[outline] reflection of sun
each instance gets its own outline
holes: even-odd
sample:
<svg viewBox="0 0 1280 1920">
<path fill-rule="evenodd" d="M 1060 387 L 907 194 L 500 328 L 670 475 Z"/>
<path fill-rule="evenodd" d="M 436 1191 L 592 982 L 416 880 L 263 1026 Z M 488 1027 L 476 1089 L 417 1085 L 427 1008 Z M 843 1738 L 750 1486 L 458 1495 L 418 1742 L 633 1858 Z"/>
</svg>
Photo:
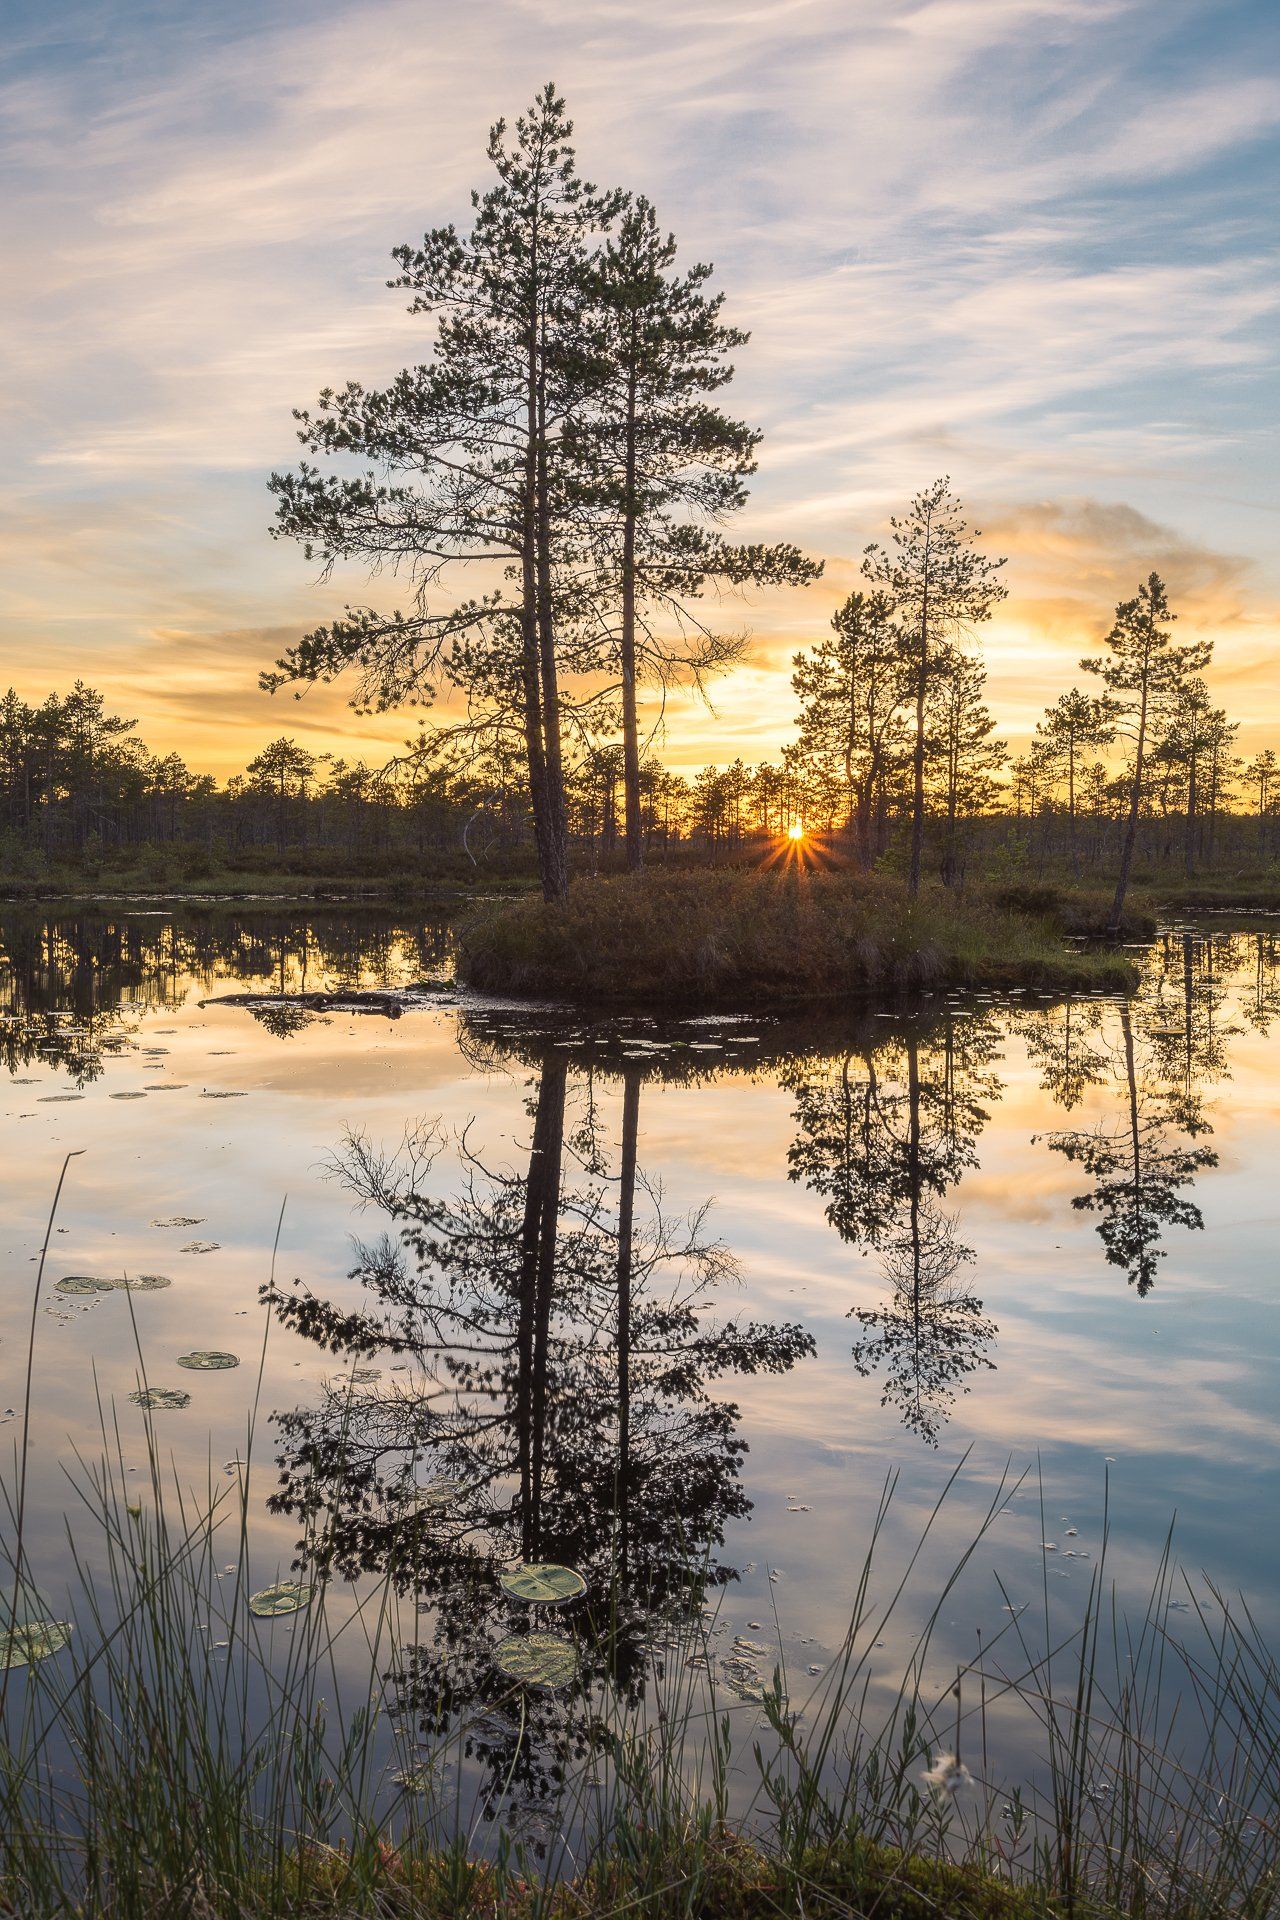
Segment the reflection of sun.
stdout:
<svg viewBox="0 0 1280 1920">
<path fill-rule="evenodd" d="M 793 841 L 800 841 L 804 836 L 804 826 L 797 822 L 791 825 L 788 830 L 788 837 Z"/>
</svg>

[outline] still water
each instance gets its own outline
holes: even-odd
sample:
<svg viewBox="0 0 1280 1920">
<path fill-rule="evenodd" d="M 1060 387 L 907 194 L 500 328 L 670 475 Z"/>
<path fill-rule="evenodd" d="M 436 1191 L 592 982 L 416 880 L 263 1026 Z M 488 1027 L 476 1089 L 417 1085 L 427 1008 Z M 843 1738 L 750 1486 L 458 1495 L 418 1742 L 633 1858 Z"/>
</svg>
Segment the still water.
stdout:
<svg viewBox="0 0 1280 1920">
<path fill-rule="evenodd" d="M 190 1398 L 153 1416 L 176 1475 L 198 1488 L 241 1473 L 253 1404 L 256 1469 L 248 1550 L 259 1585 L 287 1574 L 303 1532 L 322 1543 L 338 1596 L 392 1570 L 417 1602 L 423 1689 L 453 1705 L 484 1690 L 498 1571 L 515 1558 L 567 1562 L 595 1586 L 621 1581 L 614 1668 L 639 1688 L 647 1627 L 700 1564 L 715 1600 L 722 1680 L 748 1710 L 772 1639 L 798 1675 L 820 1675 L 838 1646 L 886 1475 L 899 1477 L 881 1552 L 904 1555 L 957 1462 L 963 1470 L 934 1538 L 941 1559 L 963 1542 L 1009 1471 L 1023 1479 L 949 1602 L 936 1646 L 937 1685 L 1044 1582 L 1064 1615 L 1089 1578 L 1109 1503 L 1111 1578 L 1137 1599 L 1171 1524 L 1193 1597 L 1242 1588 L 1265 1626 L 1276 1625 L 1280 1193 L 1280 941 L 1273 926 L 1165 930 L 1146 954 L 1134 997 L 938 996 L 817 1018 L 584 1019 L 565 1009 L 500 1006 L 450 989 L 448 923 L 362 912 L 120 907 L 0 915 L 0 1093 L 7 1173 L 0 1210 L 0 1438 L 19 1435 L 38 1252 L 64 1156 L 69 1162 L 36 1319 L 27 1538 L 41 1587 L 56 1599 L 68 1586 L 69 1471 L 101 1449 L 104 1416 L 144 1460 L 139 1379 Z M 59 1281 L 157 1274 L 170 1285 L 82 1292 Z M 222 1371 L 179 1369 L 192 1350 L 235 1355 Z M 886 1676 L 903 1649 L 888 1635 Z"/>
</svg>

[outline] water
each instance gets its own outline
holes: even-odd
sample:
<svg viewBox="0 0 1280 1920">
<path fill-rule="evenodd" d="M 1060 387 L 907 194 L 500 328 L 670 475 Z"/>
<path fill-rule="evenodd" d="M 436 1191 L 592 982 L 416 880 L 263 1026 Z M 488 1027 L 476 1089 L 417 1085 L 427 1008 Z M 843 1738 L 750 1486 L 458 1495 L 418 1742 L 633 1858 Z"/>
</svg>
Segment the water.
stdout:
<svg viewBox="0 0 1280 1920">
<path fill-rule="evenodd" d="M 1109 1503 L 1112 1571 L 1124 1599 L 1138 1598 L 1172 1520 L 1191 1595 L 1212 1605 L 1206 1574 L 1275 1623 L 1280 1109 L 1280 949 L 1274 929 L 1167 929 L 1146 955 L 1136 997 L 948 996 L 809 1019 L 605 1020 L 475 1001 L 447 990 L 448 918 L 210 907 L 5 912 L 0 921 L 6 1183 L 0 1209 L 0 1435 L 18 1436 L 36 1260 L 63 1157 L 72 1152 L 37 1321 L 27 1550 L 46 1593 L 66 1592 L 69 1471 L 98 1451 L 104 1405 L 144 1464 L 138 1382 L 189 1392 L 189 1405 L 154 1416 L 178 1477 L 198 1486 L 235 1480 L 258 1399 L 250 1556 L 259 1585 L 287 1573 L 307 1517 L 321 1509 L 340 1607 L 392 1567 L 418 1611 L 420 1647 L 400 1703 L 423 1724 L 492 1694 L 492 1646 L 514 1619 L 497 1577 L 513 1557 L 568 1562 L 599 1592 L 622 1576 L 613 1668 L 636 1696 L 663 1616 L 704 1567 L 717 1620 L 712 1657 L 744 1713 L 780 1646 L 797 1690 L 833 1658 L 886 1475 L 900 1475 L 882 1554 L 903 1556 L 957 1462 L 962 1474 L 929 1550 L 938 1568 L 959 1548 L 1008 1473 L 1029 1473 L 946 1607 L 929 1677 L 942 1698 L 956 1662 L 1009 1626 L 1007 1607 L 1043 1593 L 1065 1621 L 1089 1579 Z M 173 1284 L 150 1292 L 59 1293 L 59 1278 L 152 1274 Z M 910 1644 L 910 1613 L 880 1650 L 886 1689 Z M 206 1373 L 176 1366 L 190 1349 L 234 1353 L 240 1366 Z M 506 1749 L 480 1737 L 477 1765 L 507 1766 Z M 417 1234 L 413 1257 L 391 1257 L 400 1227 Z"/>
</svg>

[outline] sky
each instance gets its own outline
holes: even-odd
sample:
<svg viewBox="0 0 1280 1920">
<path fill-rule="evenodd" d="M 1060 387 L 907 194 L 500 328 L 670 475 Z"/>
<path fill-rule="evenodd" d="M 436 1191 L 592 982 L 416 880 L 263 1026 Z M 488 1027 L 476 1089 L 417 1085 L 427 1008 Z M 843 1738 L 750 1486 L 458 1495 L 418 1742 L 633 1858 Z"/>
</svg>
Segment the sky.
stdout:
<svg viewBox="0 0 1280 1920">
<path fill-rule="evenodd" d="M 861 551 L 916 490 L 946 472 L 1005 569 L 1009 598 L 985 635 L 991 706 L 1015 748 L 1107 630 L 1113 609 L 1154 566 L 1166 576 L 1183 637 L 1214 639 L 1213 692 L 1242 722 L 1241 749 L 1280 743 L 1280 480 L 1275 459 L 1280 301 L 1280 7 L 1275 0 L 366 0 L 204 0 L 8 0 L 0 83 L 2 432 L 0 472 L 0 680 L 34 700 L 83 676 L 133 717 L 148 745 L 225 776 L 283 730 L 315 749 L 382 760 L 413 730 L 408 716 L 356 717 L 338 689 L 264 696 L 256 675 L 303 632 L 376 593 L 356 570 L 321 583 L 295 547 L 271 541 L 267 475 L 298 457 L 291 413 L 331 382 L 378 382 L 427 353 L 430 328 L 386 288 L 392 246 L 466 213 L 492 119 L 515 115 L 548 78 L 566 95 L 587 177 L 649 193 L 688 260 L 713 260 L 731 321 L 752 331 L 729 399 L 765 436 L 742 538 L 793 540 L 828 563 L 817 587 L 724 603 L 723 625 L 752 635 L 749 663 L 716 689 L 713 709 L 674 704 L 663 756 L 682 767 L 774 754 L 792 728 L 789 665 L 855 583 Z"/>
</svg>

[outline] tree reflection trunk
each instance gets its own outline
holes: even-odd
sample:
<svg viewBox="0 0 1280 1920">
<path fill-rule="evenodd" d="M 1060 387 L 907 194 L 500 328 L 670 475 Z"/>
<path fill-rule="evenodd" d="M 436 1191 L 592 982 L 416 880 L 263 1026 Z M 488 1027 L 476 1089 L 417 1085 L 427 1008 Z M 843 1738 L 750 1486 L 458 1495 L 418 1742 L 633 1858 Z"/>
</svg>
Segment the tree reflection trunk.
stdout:
<svg viewBox="0 0 1280 1920">
<path fill-rule="evenodd" d="M 522 1553 L 525 1560 L 536 1559 L 541 1520 L 541 1504 L 547 1410 L 547 1358 L 550 1311 L 553 1296 L 567 1074 L 567 1063 L 553 1060 L 545 1065 L 540 1079 L 521 1234 L 520 1294 L 517 1339 L 518 1376 L 517 1411 L 522 1523 Z"/>
<path fill-rule="evenodd" d="M 617 1369 L 618 1391 L 618 1455 L 616 1496 L 619 1533 L 618 1541 L 619 1575 L 625 1583 L 628 1572 L 630 1485 L 631 1305 L 635 1190 L 637 1163 L 640 1072 L 634 1067 L 626 1069 L 624 1082 L 617 1263 Z"/>
</svg>

